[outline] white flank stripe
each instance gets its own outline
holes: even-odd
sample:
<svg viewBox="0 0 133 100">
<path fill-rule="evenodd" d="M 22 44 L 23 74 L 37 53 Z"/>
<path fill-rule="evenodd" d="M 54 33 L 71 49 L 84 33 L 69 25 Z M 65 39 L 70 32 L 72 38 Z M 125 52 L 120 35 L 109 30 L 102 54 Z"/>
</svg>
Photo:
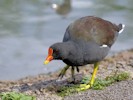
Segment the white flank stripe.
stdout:
<svg viewBox="0 0 133 100">
<path fill-rule="evenodd" d="M 124 23 L 123 25 L 122 23 L 122 29 L 118 32 L 119 34 L 122 33 L 125 27 Z"/>
<path fill-rule="evenodd" d="M 108 47 L 107 45 L 103 44 L 104 45 L 100 46 L 101 48 Z"/>
</svg>

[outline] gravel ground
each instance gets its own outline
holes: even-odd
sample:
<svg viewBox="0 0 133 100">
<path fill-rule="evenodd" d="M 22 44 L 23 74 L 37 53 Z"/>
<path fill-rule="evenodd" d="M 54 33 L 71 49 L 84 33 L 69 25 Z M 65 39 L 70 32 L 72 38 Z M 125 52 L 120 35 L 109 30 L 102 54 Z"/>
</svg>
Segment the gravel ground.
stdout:
<svg viewBox="0 0 133 100">
<path fill-rule="evenodd" d="M 79 93 L 71 96 L 65 97 L 65 99 L 63 100 L 133 100 L 133 93 L 132 95 L 133 91 L 133 80 L 129 80 L 131 81 L 123 81 L 112 85 L 103 90 L 88 90 L 85 92 Z"/>
<path fill-rule="evenodd" d="M 62 79 L 63 80 L 57 81 L 58 75 L 60 71 L 51 74 L 45 75 L 46 74 L 41 74 L 37 76 L 29 76 L 25 78 L 19 80 L 13 81 L 0 81 L 0 92 L 13 91 L 24 93 L 31 95 L 33 95 L 37 97 L 37 100 L 63 100 L 61 99 L 70 100 L 133 100 L 133 94 L 132 96 L 133 90 L 133 49 L 125 51 L 124 51 L 114 55 L 115 56 L 109 57 L 108 57 L 100 63 L 99 70 L 98 69 L 97 77 L 104 78 L 112 74 L 118 73 L 123 71 L 126 72 L 130 73 L 131 78 L 129 80 L 116 83 L 108 87 L 103 90 L 92 90 L 90 89 L 84 92 L 76 93 L 78 94 L 73 94 L 64 98 L 60 97 L 56 94 L 56 91 L 62 86 L 73 84 L 69 82 L 71 79 L 69 78 L 71 74 L 70 70 L 67 71 L 67 75 Z M 84 67 L 79 67 L 80 71 L 79 73 L 75 72 L 76 82 L 77 82 L 81 81 L 82 77 L 86 75 L 91 75 L 93 70 L 93 66 L 92 65 L 88 65 Z"/>
</svg>

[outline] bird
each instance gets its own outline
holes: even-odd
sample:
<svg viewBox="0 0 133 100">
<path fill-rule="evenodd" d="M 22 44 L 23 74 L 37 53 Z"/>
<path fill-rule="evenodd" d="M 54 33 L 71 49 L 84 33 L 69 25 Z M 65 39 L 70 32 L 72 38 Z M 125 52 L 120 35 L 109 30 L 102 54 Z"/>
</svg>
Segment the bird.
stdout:
<svg viewBox="0 0 133 100">
<path fill-rule="evenodd" d="M 61 0 L 63 1 L 59 4 L 56 3 L 52 4 L 52 8 L 56 11 L 56 13 L 60 15 L 64 18 L 67 17 L 67 16 L 70 12 L 72 9 L 71 4 L 71 0 Z"/>
<path fill-rule="evenodd" d="M 119 24 L 117 25 L 111 22 L 98 17 L 92 16 L 84 16 L 86 17 L 82 17 L 76 20 L 69 25 L 68 26 L 64 35 L 63 40 L 62 42 L 58 42 L 51 45 L 48 50 L 48 55 L 45 61 L 44 60 L 44 64 L 48 64 L 50 61 L 55 60 L 62 60 L 66 65 L 62 70 L 59 76 L 63 77 L 70 66 L 71 68 L 71 72 L 73 80 L 74 78 L 74 70 L 76 67 L 77 71 L 79 71 L 78 67 L 81 67 L 88 64 L 94 64 L 94 67 L 91 79 L 87 84 L 81 84 L 80 87 L 81 90 L 85 90 L 90 88 L 93 86 L 98 68 L 100 63 L 108 54 L 112 46 L 118 37 L 120 33 L 124 30 L 125 25 L 123 24 Z"/>
</svg>

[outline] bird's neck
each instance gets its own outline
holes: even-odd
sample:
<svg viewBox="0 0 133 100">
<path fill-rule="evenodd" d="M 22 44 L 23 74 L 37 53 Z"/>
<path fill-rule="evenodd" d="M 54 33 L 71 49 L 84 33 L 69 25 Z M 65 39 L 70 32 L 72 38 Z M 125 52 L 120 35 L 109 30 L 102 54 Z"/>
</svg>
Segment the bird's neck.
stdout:
<svg viewBox="0 0 133 100">
<path fill-rule="evenodd" d="M 76 49 L 76 43 L 75 43 L 72 41 L 68 41 L 66 42 L 62 42 L 62 46 L 61 47 L 63 50 L 68 52 L 73 51 L 73 53 Z M 65 49 L 64 50 L 64 48 L 65 48 Z"/>
<path fill-rule="evenodd" d="M 69 57 L 71 55 L 75 55 L 77 52 L 78 47 L 77 44 L 72 41 L 68 41 L 66 42 L 58 43 L 58 47 L 61 53 L 61 56 L 65 57 Z"/>
<path fill-rule="evenodd" d="M 63 56 L 67 58 L 62 59 L 64 63 L 66 63 L 68 65 L 72 66 L 81 65 L 83 62 L 83 58 L 82 51 L 77 43 L 72 41 L 67 41 L 69 42 L 64 42 L 62 43 L 64 47 L 65 48 L 63 52 Z"/>
</svg>

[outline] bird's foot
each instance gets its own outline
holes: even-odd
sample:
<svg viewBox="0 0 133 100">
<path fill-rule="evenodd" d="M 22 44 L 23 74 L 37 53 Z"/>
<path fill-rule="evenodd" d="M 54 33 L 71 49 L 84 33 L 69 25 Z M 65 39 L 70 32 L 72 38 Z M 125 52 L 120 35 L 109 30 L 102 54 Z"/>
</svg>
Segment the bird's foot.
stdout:
<svg viewBox="0 0 133 100">
<path fill-rule="evenodd" d="M 60 78 L 58 79 L 62 79 L 65 74 L 67 70 L 70 66 L 67 65 L 67 66 L 62 69 L 58 77 Z"/>
<path fill-rule="evenodd" d="M 58 76 L 59 79 L 62 79 L 66 72 L 63 68 Z"/>
<path fill-rule="evenodd" d="M 64 67 L 61 71 L 58 77 L 58 80 L 61 80 L 66 73 L 66 72 L 70 66 L 68 65 Z M 78 73 L 79 71 L 79 70 L 78 66 L 75 67 L 71 66 L 71 72 L 72 80 L 69 82 L 74 83 L 75 83 L 75 79 L 74 72 L 75 74 L 75 69 L 76 67 Z"/>
<path fill-rule="evenodd" d="M 77 91 L 83 91 L 88 89 L 92 87 L 91 86 L 90 84 L 80 84 L 79 89 L 78 87 Z"/>
</svg>

